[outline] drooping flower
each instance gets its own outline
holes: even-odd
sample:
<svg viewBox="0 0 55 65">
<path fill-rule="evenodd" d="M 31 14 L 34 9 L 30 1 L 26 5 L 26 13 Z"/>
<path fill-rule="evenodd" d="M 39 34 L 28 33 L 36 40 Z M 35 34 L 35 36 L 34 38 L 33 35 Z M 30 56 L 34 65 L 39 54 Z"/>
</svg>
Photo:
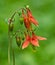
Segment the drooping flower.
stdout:
<svg viewBox="0 0 55 65">
<path fill-rule="evenodd" d="M 29 43 L 30 43 L 34 46 L 39 46 L 38 40 L 46 40 L 46 38 L 38 36 L 37 36 L 33 33 L 32 32 L 32 37 L 31 37 L 28 35 L 26 35 L 26 39 L 23 44 L 22 47 L 23 50 L 24 48 L 28 47 Z"/>
<path fill-rule="evenodd" d="M 31 28 L 31 23 L 29 21 L 27 16 L 24 12 L 24 10 L 22 10 L 22 15 L 24 20 L 24 24 L 26 28 L 30 30 Z"/>
<path fill-rule="evenodd" d="M 32 33 L 32 36 L 31 41 L 32 45 L 37 46 L 39 46 L 38 40 Z"/>
<path fill-rule="evenodd" d="M 33 17 L 31 12 L 29 8 L 26 8 L 26 12 L 28 13 L 24 13 L 24 9 L 22 9 L 22 15 L 24 19 L 24 24 L 27 29 L 31 29 L 32 31 L 31 24 L 32 23 L 37 26 L 38 26 L 38 24 L 37 19 L 36 21 L 34 17 Z"/>
<path fill-rule="evenodd" d="M 39 46 L 38 40 L 48 40 L 45 38 L 40 36 L 36 36 L 33 31 L 32 33 L 32 40 L 31 41 L 34 46 Z M 35 40 L 36 40 L 36 41 L 35 42 Z"/>
<path fill-rule="evenodd" d="M 38 26 L 38 21 L 36 20 L 35 19 L 32 14 L 29 8 L 26 8 L 27 12 L 27 15 L 31 23 L 32 23 L 37 26 Z"/>
</svg>

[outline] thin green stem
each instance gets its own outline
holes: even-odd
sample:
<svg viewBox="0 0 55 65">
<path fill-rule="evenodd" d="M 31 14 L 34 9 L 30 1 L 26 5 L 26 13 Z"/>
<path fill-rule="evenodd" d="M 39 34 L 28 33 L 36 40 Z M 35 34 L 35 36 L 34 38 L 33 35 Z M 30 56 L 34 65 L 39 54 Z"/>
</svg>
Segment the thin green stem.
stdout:
<svg viewBox="0 0 55 65">
<path fill-rule="evenodd" d="M 13 61 L 13 65 L 15 65 L 15 58 L 14 49 L 12 47 L 12 51 Z"/>
<path fill-rule="evenodd" d="M 13 65 L 15 65 L 15 58 L 14 49 L 12 43 L 11 44 L 12 56 Z M 13 37 L 13 33 L 11 39 L 11 41 Z"/>
<path fill-rule="evenodd" d="M 12 36 L 9 32 L 8 36 L 9 34 L 9 39 L 8 50 L 8 65 L 12 64 L 10 62 L 10 54 L 12 50 L 12 55 L 13 61 L 13 65 L 15 65 L 15 57 L 14 50 L 12 46 Z"/>
<path fill-rule="evenodd" d="M 11 42 L 10 33 L 8 32 L 9 39 L 8 37 L 9 41 L 8 48 L 8 65 L 10 65 L 10 54 Z"/>
<path fill-rule="evenodd" d="M 8 65 L 10 65 L 10 44 L 9 42 L 8 49 Z"/>
</svg>

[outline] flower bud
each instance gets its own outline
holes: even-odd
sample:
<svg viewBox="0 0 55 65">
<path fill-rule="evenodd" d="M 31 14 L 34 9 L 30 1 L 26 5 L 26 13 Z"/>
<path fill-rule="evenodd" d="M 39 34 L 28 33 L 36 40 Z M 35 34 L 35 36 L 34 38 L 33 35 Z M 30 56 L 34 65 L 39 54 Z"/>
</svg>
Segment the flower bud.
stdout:
<svg viewBox="0 0 55 65">
<path fill-rule="evenodd" d="M 24 37 L 21 39 L 24 40 Z"/>
<path fill-rule="evenodd" d="M 21 18 L 23 17 L 19 18 L 20 24 L 23 24 L 23 18 Z"/>
<path fill-rule="evenodd" d="M 21 16 L 22 12 L 20 11 L 19 10 L 18 15 Z"/>
<path fill-rule="evenodd" d="M 14 27 L 14 26 L 13 22 L 10 22 L 9 25 L 9 31 L 12 32 Z"/>
<path fill-rule="evenodd" d="M 19 48 L 20 48 L 21 44 L 21 38 L 17 36 L 16 37 L 16 42 Z"/>
<path fill-rule="evenodd" d="M 26 5 L 26 8 L 29 8 L 29 5 Z"/>
</svg>

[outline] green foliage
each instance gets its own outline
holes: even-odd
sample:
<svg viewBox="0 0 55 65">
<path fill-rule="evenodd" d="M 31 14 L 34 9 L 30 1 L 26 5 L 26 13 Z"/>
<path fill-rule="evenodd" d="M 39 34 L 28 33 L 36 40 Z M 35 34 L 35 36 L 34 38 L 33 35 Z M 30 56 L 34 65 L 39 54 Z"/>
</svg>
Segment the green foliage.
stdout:
<svg viewBox="0 0 55 65">
<path fill-rule="evenodd" d="M 39 41 L 40 45 L 40 47 L 36 49 L 38 50 L 35 52 L 33 52 L 31 47 L 30 46 L 26 49 L 20 51 L 18 48 L 18 46 L 17 46 L 15 41 L 13 38 L 13 44 L 15 52 L 16 60 L 16 65 L 55 65 L 55 0 L 0 0 L 0 65 L 7 65 L 8 64 L 7 61 L 8 63 L 7 59 L 8 61 L 7 56 L 8 51 L 7 53 L 8 45 L 8 22 L 7 22 L 9 17 L 11 17 L 12 13 L 14 13 L 15 10 L 17 10 L 27 4 L 29 5 L 35 18 L 38 20 L 39 24 L 39 28 L 36 28 L 35 34 L 36 33 L 38 35 L 43 36 L 47 38 L 47 41 Z M 18 14 L 16 17 L 16 21 L 18 22 L 15 22 L 15 27 L 16 25 L 15 30 L 20 28 L 22 30 L 23 30 L 25 29 L 20 27 L 22 26 L 18 25 L 20 24 L 18 18 Z M 11 58 L 11 62 L 12 64 L 12 60 Z M 11 57 L 12 59 L 12 54 Z M 34 25 L 33 26 L 34 28 Z"/>
</svg>

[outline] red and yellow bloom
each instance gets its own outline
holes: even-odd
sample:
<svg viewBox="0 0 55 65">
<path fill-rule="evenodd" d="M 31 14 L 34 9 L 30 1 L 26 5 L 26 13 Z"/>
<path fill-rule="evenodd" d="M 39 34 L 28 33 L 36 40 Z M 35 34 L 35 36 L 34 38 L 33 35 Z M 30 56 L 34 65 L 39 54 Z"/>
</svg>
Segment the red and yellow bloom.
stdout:
<svg viewBox="0 0 55 65">
<path fill-rule="evenodd" d="M 38 23 L 33 16 L 29 8 L 26 8 L 25 12 L 26 10 L 26 14 L 25 14 L 23 9 L 22 11 L 22 15 L 24 20 L 24 24 L 27 29 L 30 30 L 30 28 L 32 32 L 31 24 L 32 22 L 36 27 L 38 24 Z M 28 35 L 30 34 L 25 35 L 25 40 L 22 46 L 22 49 L 26 48 L 26 46 L 27 48 L 30 42 L 33 46 L 39 46 L 38 40 L 46 40 L 46 38 L 40 36 L 36 36 L 33 31 L 32 34 L 32 36 Z"/>
<path fill-rule="evenodd" d="M 31 11 L 29 10 L 31 9 L 26 8 L 27 14 L 24 13 L 24 8 L 22 11 L 22 15 L 24 20 L 24 24 L 27 29 L 31 29 L 31 23 L 32 23 L 37 26 L 38 24 L 38 23 L 32 15 Z"/>
<path fill-rule="evenodd" d="M 35 19 L 32 14 L 29 8 L 26 8 L 27 12 L 27 15 L 31 23 L 32 23 L 37 26 L 38 25 L 38 21 L 36 20 Z"/>
<path fill-rule="evenodd" d="M 30 23 L 28 18 L 26 14 L 25 15 L 24 10 L 22 10 L 22 15 L 24 20 L 24 24 L 27 29 L 31 29 L 31 23 Z"/>
<path fill-rule="evenodd" d="M 31 37 L 28 35 L 26 35 L 26 39 L 23 44 L 22 47 L 23 50 L 24 48 L 28 47 L 29 43 L 30 43 L 34 46 L 39 46 L 38 40 L 46 40 L 46 38 L 38 36 L 37 36 L 33 33 L 32 32 L 32 37 Z"/>
</svg>

